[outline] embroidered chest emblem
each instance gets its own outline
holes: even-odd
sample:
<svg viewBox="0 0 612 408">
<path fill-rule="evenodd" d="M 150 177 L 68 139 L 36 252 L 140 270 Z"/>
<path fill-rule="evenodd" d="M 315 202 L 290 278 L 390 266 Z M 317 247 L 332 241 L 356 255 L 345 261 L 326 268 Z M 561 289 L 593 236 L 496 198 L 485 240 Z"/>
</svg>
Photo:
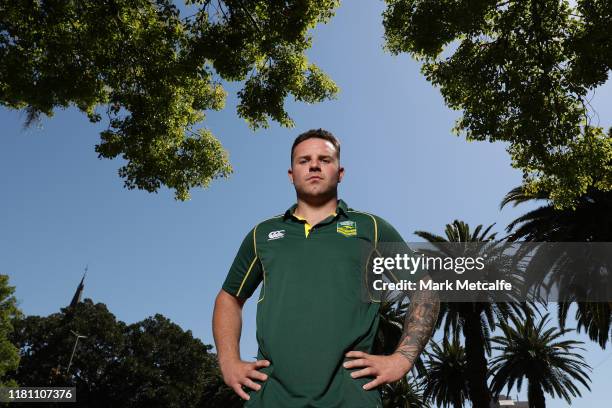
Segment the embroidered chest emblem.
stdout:
<svg viewBox="0 0 612 408">
<path fill-rule="evenodd" d="M 337 232 L 343 235 L 348 237 L 357 235 L 357 227 L 356 222 L 352 221 L 343 221 L 337 223 Z"/>
</svg>

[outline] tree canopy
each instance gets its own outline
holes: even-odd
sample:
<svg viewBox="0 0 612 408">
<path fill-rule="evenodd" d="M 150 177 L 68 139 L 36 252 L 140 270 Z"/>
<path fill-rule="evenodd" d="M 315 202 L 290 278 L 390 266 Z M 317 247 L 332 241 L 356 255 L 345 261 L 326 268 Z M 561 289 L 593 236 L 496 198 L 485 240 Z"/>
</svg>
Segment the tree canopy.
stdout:
<svg viewBox="0 0 612 408">
<path fill-rule="evenodd" d="M 17 306 L 17 301 L 13 294 L 15 288 L 9 285 L 8 276 L 0 274 L 0 386 L 15 386 L 18 384 L 12 380 L 3 378 L 8 371 L 16 369 L 19 363 L 19 350 L 10 342 L 9 337 L 12 333 L 14 328 L 12 323 L 14 319 L 21 316 L 21 313 Z"/>
<path fill-rule="evenodd" d="M 299 101 L 315 102 L 334 97 L 338 88 L 317 66 L 308 62 L 304 52 L 312 45 L 309 30 L 331 18 L 340 0 L 293 0 L 289 1 L 239 0 L 187 0 L 187 8 L 195 12 L 184 17 L 171 0 L 50 0 L 40 1 L 18 0 L 0 0 L 0 105 L 10 108 L 28 110 L 28 123 L 43 115 L 52 116 L 55 109 L 74 106 L 86 114 L 91 122 L 99 122 L 105 117 L 108 125 L 95 149 L 100 158 L 122 158 L 127 162 L 118 170 L 127 187 L 156 192 L 163 185 L 175 190 L 176 199 L 189 199 L 189 189 L 208 185 L 212 179 L 228 176 L 232 170 L 226 153 L 218 139 L 204 127 L 195 128 L 205 119 L 205 111 L 223 109 L 226 95 L 221 81 L 244 81 L 239 96 L 238 114 L 254 128 L 268 126 L 270 119 L 288 127 L 294 124 L 283 106 L 288 95 Z"/>
<path fill-rule="evenodd" d="M 500 324 L 502 335 L 493 337 L 492 341 L 496 344 L 493 348 L 501 353 L 491 360 L 491 388 L 497 396 L 506 388 L 509 392 L 515 386 L 519 393 L 524 380 L 527 380 L 529 407 L 545 408 L 545 393 L 554 397 L 563 398 L 571 407 L 572 399 L 581 396 L 580 384 L 590 391 L 590 378 L 588 374 L 591 369 L 580 352 L 585 350 L 581 347 L 583 342 L 561 338 L 571 330 L 548 327 L 548 314 L 545 314 L 537 323 L 530 317 L 524 320 L 512 319 L 513 327 L 506 322 Z"/>
<path fill-rule="evenodd" d="M 80 407 L 194 407 L 223 406 L 229 408 L 242 406 L 240 398 L 224 384 L 214 354 L 210 352 L 212 346 L 203 344 L 199 339 L 194 338 L 190 330 L 185 331 L 165 317 L 159 314 L 129 325 L 119 320 L 101 303 L 94 304 L 90 298 L 46 317 L 29 316 L 15 320 L 15 331 L 10 337 L 21 353 L 21 362 L 18 368 L 9 372 L 8 376 L 23 386 L 75 386 Z M 75 349 L 75 333 L 82 335 Z M 69 371 L 68 366 L 73 348 L 75 352 Z"/>
<path fill-rule="evenodd" d="M 422 62 L 422 72 L 432 84 L 438 86 L 447 105 L 463 112 L 454 129 L 469 140 L 506 141 L 514 166 L 523 170 L 526 190 L 534 194 L 546 189 L 557 208 L 573 207 L 575 200 L 592 186 L 606 192 L 612 189 L 612 139 L 594 118 L 589 99 L 593 91 L 607 81 L 612 64 L 612 3 L 608 0 L 579 0 L 572 2 L 562 0 L 386 0 L 388 6 L 384 14 L 386 46 L 393 53 L 408 53 Z"/>
</svg>

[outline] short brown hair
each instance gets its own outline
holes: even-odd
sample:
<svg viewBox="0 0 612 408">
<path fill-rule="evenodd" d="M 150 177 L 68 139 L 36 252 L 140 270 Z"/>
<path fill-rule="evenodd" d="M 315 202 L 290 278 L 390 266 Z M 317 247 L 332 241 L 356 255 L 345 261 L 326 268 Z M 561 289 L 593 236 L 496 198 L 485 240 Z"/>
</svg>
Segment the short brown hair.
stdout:
<svg viewBox="0 0 612 408">
<path fill-rule="evenodd" d="M 335 147 L 337 154 L 338 161 L 340 158 L 340 143 L 338 139 L 330 132 L 326 130 L 320 128 L 318 129 L 312 129 L 305 132 L 299 135 L 294 141 L 291 150 L 291 164 L 293 161 L 293 156 L 295 148 L 298 144 L 306 140 L 313 138 L 319 138 L 330 142 Z"/>
</svg>

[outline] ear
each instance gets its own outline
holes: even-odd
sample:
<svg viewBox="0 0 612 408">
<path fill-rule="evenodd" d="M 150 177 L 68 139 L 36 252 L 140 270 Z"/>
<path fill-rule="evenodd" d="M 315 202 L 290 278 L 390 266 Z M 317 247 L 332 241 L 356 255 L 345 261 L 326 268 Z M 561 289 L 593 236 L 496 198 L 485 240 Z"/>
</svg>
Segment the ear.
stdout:
<svg viewBox="0 0 612 408">
<path fill-rule="evenodd" d="M 338 183 L 340 183 L 344 176 L 344 167 L 339 167 L 338 172 Z"/>
<path fill-rule="evenodd" d="M 288 170 L 288 177 L 291 184 L 293 184 L 293 177 L 292 170 L 290 167 Z"/>
</svg>

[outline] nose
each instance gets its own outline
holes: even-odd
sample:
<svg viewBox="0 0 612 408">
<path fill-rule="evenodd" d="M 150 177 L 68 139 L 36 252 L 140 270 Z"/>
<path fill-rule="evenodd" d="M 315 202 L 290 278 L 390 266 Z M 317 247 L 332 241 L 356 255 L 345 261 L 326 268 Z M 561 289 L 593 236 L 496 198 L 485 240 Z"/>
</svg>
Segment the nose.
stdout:
<svg viewBox="0 0 612 408">
<path fill-rule="evenodd" d="M 314 160 L 310 162 L 309 171 L 321 171 L 320 163 L 318 160 Z"/>
</svg>

